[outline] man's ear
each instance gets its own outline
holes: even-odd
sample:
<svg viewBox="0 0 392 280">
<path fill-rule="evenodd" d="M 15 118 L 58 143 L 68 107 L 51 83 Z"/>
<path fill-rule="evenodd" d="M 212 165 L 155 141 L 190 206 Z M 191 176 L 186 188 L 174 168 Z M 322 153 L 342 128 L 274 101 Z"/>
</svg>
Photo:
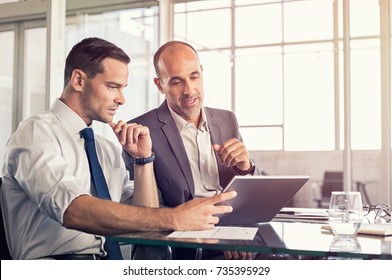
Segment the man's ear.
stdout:
<svg viewBox="0 0 392 280">
<path fill-rule="evenodd" d="M 74 69 L 71 76 L 70 83 L 74 90 L 79 92 L 82 91 L 85 83 L 86 77 L 85 73 L 82 70 L 78 69 Z"/>
<path fill-rule="evenodd" d="M 154 82 L 159 91 L 163 94 L 164 94 L 163 89 L 161 82 L 159 78 L 155 77 L 154 80 Z"/>
</svg>

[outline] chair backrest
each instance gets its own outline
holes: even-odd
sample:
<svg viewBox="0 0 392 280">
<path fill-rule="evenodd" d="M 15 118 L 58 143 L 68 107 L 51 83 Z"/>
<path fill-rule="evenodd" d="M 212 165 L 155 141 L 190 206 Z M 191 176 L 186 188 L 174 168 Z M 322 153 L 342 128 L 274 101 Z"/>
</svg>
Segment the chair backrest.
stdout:
<svg viewBox="0 0 392 280">
<path fill-rule="evenodd" d="M 331 196 L 331 192 L 334 191 L 342 191 L 343 189 L 343 172 L 339 171 L 325 171 L 324 176 L 323 182 L 321 190 L 322 194 L 322 197 L 326 198 Z"/>
<path fill-rule="evenodd" d="M 0 201 L 0 243 L 1 247 L 0 254 L 0 259 L 3 260 L 10 260 L 12 259 L 9 251 L 6 239 L 4 226 L 2 209 L 1 206 L 1 199 Z M 1 188 L 2 178 L 0 178 L 0 191 L 1 193 Z"/>
</svg>

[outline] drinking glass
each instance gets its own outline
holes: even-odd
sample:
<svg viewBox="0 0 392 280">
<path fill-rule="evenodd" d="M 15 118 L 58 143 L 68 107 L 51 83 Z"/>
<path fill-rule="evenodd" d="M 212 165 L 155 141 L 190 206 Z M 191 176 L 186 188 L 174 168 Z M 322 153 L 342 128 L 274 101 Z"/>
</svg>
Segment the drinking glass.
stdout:
<svg viewBox="0 0 392 280">
<path fill-rule="evenodd" d="M 330 246 L 330 251 L 333 252 L 343 252 L 360 253 L 361 251 L 361 247 L 359 242 L 355 236 L 346 237 L 342 237 L 338 235 L 335 235 L 333 239 Z"/>
<path fill-rule="evenodd" d="M 361 224 L 363 215 L 362 208 L 362 203 L 361 194 L 358 192 L 344 192 L 340 191 L 338 192 L 332 192 L 329 208 L 329 222 L 332 232 L 336 235 L 341 237 L 345 237 L 349 238 L 357 234 Z"/>
</svg>

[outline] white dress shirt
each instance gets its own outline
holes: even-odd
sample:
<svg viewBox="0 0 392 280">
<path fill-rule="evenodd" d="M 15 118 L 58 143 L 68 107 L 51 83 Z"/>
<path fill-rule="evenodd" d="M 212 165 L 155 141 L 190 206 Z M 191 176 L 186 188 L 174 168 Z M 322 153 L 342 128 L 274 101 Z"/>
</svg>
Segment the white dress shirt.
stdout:
<svg viewBox="0 0 392 280">
<path fill-rule="evenodd" d="M 106 255 L 103 246 L 104 237 L 73 230 L 66 229 L 63 225 L 63 215 L 67 208 L 74 199 L 82 195 L 93 195 L 88 162 L 84 146 L 84 140 L 80 135 L 80 131 L 86 127 L 84 121 L 73 111 L 57 98 L 50 111 L 21 122 L 17 130 L 10 138 L 8 142 L 1 176 L 3 179 L 1 195 L 1 203 L 5 217 L 6 232 L 13 259 L 31 259 L 40 258 L 51 255 L 77 253 Z M 133 182 L 130 181 L 121 156 L 120 148 L 110 141 L 96 134 L 95 139 L 98 157 L 104 173 L 112 200 L 118 202 L 129 202 L 133 192 Z"/>
<path fill-rule="evenodd" d="M 222 191 L 222 187 L 220 186 L 218 168 L 214 150 L 211 143 L 211 138 L 208 127 L 206 115 L 203 108 L 200 124 L 198 128 L 192 123 L 189 123 L 182 118 L 169 107 L 169 109 L 177 128 L 179 131 L 184 144 L 191 168 L 195 189 L 195 197 L 205 197 L 212 196 Z"/>
</svg>

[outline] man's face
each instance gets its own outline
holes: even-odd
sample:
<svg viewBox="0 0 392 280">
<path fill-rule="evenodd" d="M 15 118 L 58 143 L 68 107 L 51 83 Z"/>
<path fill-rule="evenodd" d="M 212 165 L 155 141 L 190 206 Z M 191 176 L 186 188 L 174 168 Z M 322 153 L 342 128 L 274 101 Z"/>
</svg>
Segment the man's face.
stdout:
<svg viewBox="0 0 392 280">
<path fill-rule="evenodd" d="M 160 77 L 155 79 L 154 81 L 161 93 L 165 94 L 168 106 L 180 116 L 188 122 L 192 122 L 198 125 L 204 96 L 202 67 L 199 63 L 197 55 L 188 47 L 181 45 L 175 45 L 167 49 L 162 53 L 159 61 Z"/>
<path fill-rule="evenodd" d="M 83 110 L 84 119 L 86 123 L 90 123 L 94 120 L 106 123 L 111 122 L 119 106 L 125 103 L 123 92 L 125 86 L 127 86 L 128 74 L 128 69 L 127 64 L 111 58 L 107 58 L 102 61 L 102 65 L 104 70 L 103 73 L 98 73 L 93 79 L 87 79 L 86 83 L 81 94 L 81 106 Z"/>
</svg>

